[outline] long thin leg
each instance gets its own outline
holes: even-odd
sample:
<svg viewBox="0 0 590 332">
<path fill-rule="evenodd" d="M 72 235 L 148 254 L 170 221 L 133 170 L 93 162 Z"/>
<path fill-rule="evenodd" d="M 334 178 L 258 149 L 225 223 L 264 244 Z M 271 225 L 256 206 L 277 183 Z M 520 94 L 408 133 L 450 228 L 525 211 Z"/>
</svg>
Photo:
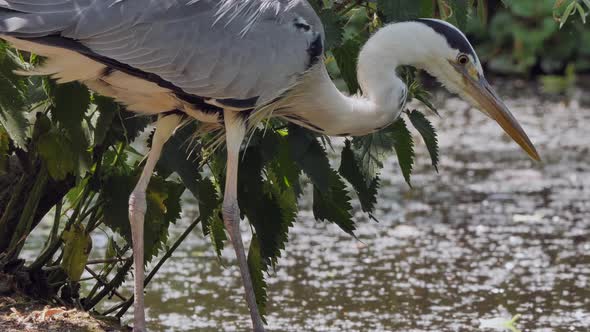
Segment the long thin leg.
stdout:
<svg viewBox="0 0 590 332">
<path fill-rule="evenodd" d="M 146 332 L 144 306 L 144 219 L 147 207 L 146 198 L 146 190 L 155 167 L 160 156 L 164 145 L 172 135 L 175 129 L 180 123 L 181 117 L 177 115 L 172 115 L 164 116 L 160 115 L 157 122 L 156 129 L 147 161 L 140 178 L 135 188 L 129 198 L 129 216 L 131 227 L 133 247 L 134 271 L 134 332 Z"/>
<path fill-rule="evenodd" d="M 239 227 L 240 215 L 237 197 L 238 165 L 240 147 L 246 133 L 246 128 L 244 122 L 237 113 L 230 111 L 224 111 L 224 117 L 226 134 L 227 154 L 227 160 L 226 179 L 223 206 L 222 212 L 225 226 L 229 234 L 236 253 L 244 287 L 246 300 L 249 307 L 254 330 L 256 332 L 262 332 L 265 330 L 256 302 L 254 290 L 251 277 L 249 270 Z"/>
</svg>

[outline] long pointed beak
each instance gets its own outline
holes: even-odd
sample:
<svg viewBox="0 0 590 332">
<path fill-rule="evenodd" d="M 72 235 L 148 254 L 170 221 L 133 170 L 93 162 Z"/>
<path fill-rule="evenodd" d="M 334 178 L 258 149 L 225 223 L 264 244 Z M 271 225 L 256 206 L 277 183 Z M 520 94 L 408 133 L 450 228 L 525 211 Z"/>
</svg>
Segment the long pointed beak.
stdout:
<svg viewBox="0 0 590 332">
<path fill-rule="evenodd" d="M 479 106 L 481 111 L 496 121 L 511 138 L 535 161 L 541 161 L 540 157 L 533 144 L 523 129 L 504 103 L 492 88 L 483 75 L 477 80 L 473 79 L 470 75 L 462 71 L 466 85 L 466 92 Z"/>
</svg>

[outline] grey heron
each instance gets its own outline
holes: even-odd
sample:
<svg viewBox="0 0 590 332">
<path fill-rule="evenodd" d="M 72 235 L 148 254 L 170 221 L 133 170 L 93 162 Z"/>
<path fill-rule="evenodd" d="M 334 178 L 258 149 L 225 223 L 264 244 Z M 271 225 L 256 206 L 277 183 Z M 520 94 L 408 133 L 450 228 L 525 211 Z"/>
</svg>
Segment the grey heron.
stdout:
<svg viewBox="0 0 590 332">
<path fill-rule="evenodd" d="M 446 22 L 433 19 L 420 19 L 388 25 L 376 32 L 363 47 L 358 59 L 358 78 L 363 94 L 348 96 L 339 91 L 331 81 L 323 61 L 325 34 L 319 17 L 305 0 L 0 0 L 0 37 L 19 49 L 36 53 L 47 58 L 43 65 L 23 74 L 30 75 L 51 75 L 60 83 L 79 81 L 98 93 L 115 98 L 130 110 L 144 114 L 159 114 L 152 146 L 140 178 L 129 199 L 129 217 L 131 221 L 135 275 L 134 331 L 145 331 L 143 287 L 144 275 L 143 252 L 143 221 L 146 210 L 146 189 L 164 145 L 185 116 L 207 124 L 213 129 L 224 131 L 227 150 L 227 169 L 222 215 L 236 255 L 255 332 L 265 330 L 258 310 L 239 229 L 240 216 L 237 201 L 238 165 L 240 148 L 248 130 L 268 117 L 278 117 L 326 135 L 360 136 L 385 127 L 397 119 L 405 106 L 408 89 L 396 73 L 396 68 L 405 65 L 422 68 L 495 121 L 536 161 L 540 157 L 523 129 L 485 79 L 481 64 L 472 46 L 461 31 Z"/>
</svg>

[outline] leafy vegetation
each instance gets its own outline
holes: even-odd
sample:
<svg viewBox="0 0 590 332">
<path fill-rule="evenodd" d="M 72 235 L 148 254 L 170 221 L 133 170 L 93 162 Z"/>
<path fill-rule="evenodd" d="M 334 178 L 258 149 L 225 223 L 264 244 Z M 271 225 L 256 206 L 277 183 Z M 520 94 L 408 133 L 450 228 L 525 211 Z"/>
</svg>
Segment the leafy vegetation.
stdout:
<svg viewBox="0 0 590 332">
<path fill-rule="evenodd" d="M 134 115 L 110 99 L 97 95 L 78 83 L 57 84 L 46 77 L 20 77 L 12 71 L 31 68 L 41 61 L 35 55 L 19 53 L 2 42 L 0 46 L 0 230 L 0 271 L 29 276 L 20 280 L 22 288 L 34 295 L 61 304 L 75 305 L 87 310 L 94 309 L 105 298 L 118 298 L 121 302 L 110 308 L 101 309 L 100 314 L 122 316 L 132 304 L 133 299 L 123 297 L 117 290 L 129 276 L 132 265 L 130 229 L 127 214 L 128 198 L 140 174 L 144 158 L 130 144 L 155 120 L 151 117 Z M 345 140 L 338 169 L 333 168 L 328 157 L 330 140 L 298 127 L 272 120 L 265 129 L 256 132 L 243 152 L 240 165 L 239 202 L 242 215 L 248 218 L 254 233 L 248 256 L 259 306 L 264 314 L 267 300 L 265 276 L 277 263 L 285 247 L 289 230 L 297 220 L 298 200 L 306 183 L 313 187 L 313 212 L 316 220 L 334 223 L 352 236 L 357 226 L 352 214 L 351 199 L 358 198 L 362 210 L 372 218 L 380 182 L 379 174 L 386 156 L 396 152 L 403 178 L 410 184 L 416 146 L 408 125 L 412 125 L 422 137 L 436 170 L 439 159 L 436 132 L 423 113 L 407 110 L 397 122 L 375 134 Z M 189 124 L 178 131 L 166 145 L 147 192 L 148 206 L 145 223 L 145 260 L 154 266 L 146 279 L 146 284 L 199 222 L 203 235 L 209 237 L 218 257 L 227 238 L 220 215 L 225 166 L 225 151 L 207 152 L 202 149 L 211 137 L 189 143 L 196 124 Z M 358 52 L 371 33 L 388 22 L 419 17 L 441 17 L 461 26 L 467 26 L 469 11 L 484 19 L 487 14 L 486 0 L 354 1 L 336 2 L 312 1 L 326 26 L 328 48 L 326 62 L 333 77 L 352 94 L 359 90 L 355 71 Z M 167 229 L 179 218 L 182 205 L 181 196 L 187 189 L 198 200 L 200 215 L 170 247 Z M 33 262 L 24 262 L 19 258 L 24 242 L 42 219 L 51 217 L 53 223 L 44 247 Z M 436 112 L 413 70 L 404 68 L 404 75 L 411 97 L 422 101 L 428 109 Z M 91 235 L 97 232 L 108 234 L 108 247 L 99 262 L 89 262 L 89 255 L 92 250 Z M 86 283 L 84 293 L 80 294 L 79 283 Z M 92 277 L 80 278 L 85 270 Z M 514 2 L 506 1 L 509 6 L 519 7 Z"/>
<path fill-rule="evenodd" d="M 467 32 L 476 40 L 480 57 L 487 63 L 490 69 L 496 72 L 511 74 L 550 73 L 563 73 L 567 65 L 572 65 L 578 71 L 585 71 L 590 70 L 590 30 L 585 23 L 590 9 L 590 0 L 505 0 L 495 8 L 491 8 L 495 13 L 488 25 L 480 20 L 469 20 Z"/>
</svg>

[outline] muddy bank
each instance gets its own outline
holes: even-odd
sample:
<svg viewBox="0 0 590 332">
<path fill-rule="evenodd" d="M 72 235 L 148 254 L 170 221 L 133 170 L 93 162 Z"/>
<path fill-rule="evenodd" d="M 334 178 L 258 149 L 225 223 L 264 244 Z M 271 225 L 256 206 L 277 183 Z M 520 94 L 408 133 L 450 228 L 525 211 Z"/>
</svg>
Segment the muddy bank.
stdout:
<svg viewBox="0 0 590 332">
<path fill-rule="evenodd" d="M 102 317 L 95 317 L 88 313 L 75 308 L 59 307 L 37 299 L 33 299 L 25 295 L 22 290 L 18 286 L 14 276 L 2 273 L 0 273 L 0 331 L 5 332 L 114 332 L 132 331 L 125 327 L 121 327 L 117 319 Z"/>
<path fill-rule="evenodd" d="M 111 321 L 104 319 L 97 319 L 88 313 L 74 309 L 54 307 L 23 297 L 13 295 L 0 297 L 0 327 L 3 332 L 108 332 L 131 331 L 131 329 L 121 327 L 116 321 Z"/>
</svg>

